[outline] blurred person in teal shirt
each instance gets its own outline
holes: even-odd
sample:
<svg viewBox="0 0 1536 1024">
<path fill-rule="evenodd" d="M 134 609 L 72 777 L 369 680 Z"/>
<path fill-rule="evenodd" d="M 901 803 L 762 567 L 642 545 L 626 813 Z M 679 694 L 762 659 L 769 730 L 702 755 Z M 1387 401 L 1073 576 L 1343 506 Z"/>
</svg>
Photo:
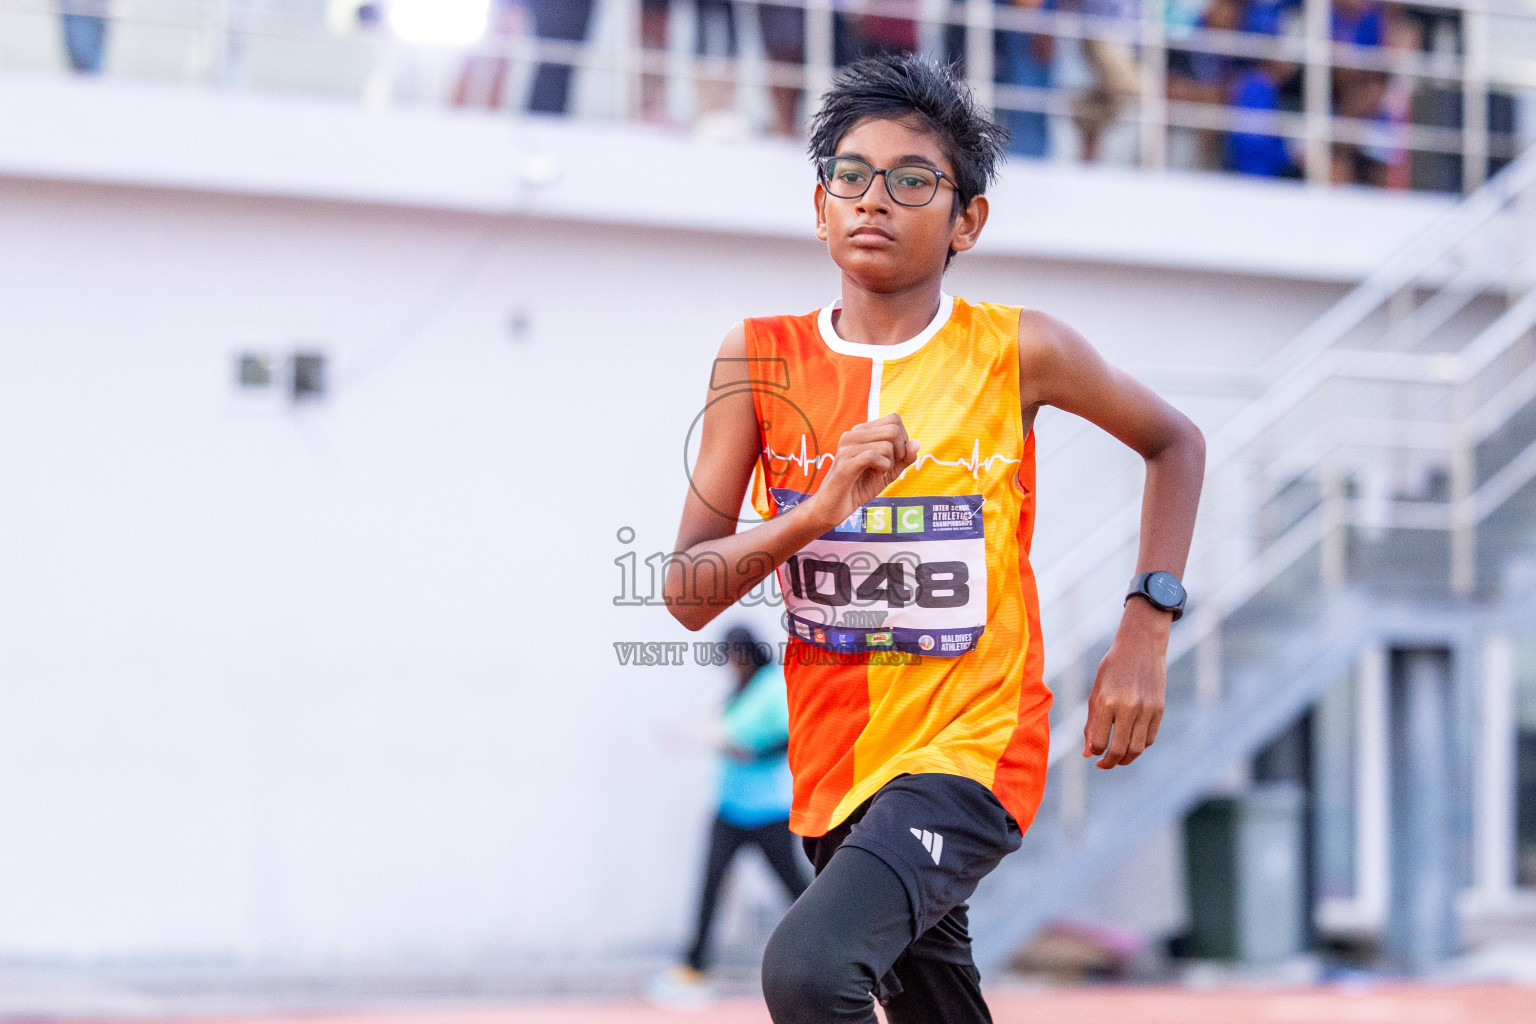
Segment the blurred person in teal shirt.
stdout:
<svg viewBox="0 0 1536 1024">
<path fill-rule="evenodd" d="M 725 635 L 729 668 L 737 678 L 720 718 L 716 746 L 720 752 L 718 802 L 712 829 L 693 938 L 682 965 L 657 977 L 649 993 L 658 1001 L 673 1002 L 704 994 L 704 975 L 709 963 L 709 942 L 720 889 L 736 854 L 746 845 L 757 846 L 793 901 L 808 887 L 810 881 L 788 826 L 793 781 L 787 757 L 789 719 L 783 668 L 773 663 L 768 644 L 759 644 L 751 630 L 736 626 Z"/>
</svg>

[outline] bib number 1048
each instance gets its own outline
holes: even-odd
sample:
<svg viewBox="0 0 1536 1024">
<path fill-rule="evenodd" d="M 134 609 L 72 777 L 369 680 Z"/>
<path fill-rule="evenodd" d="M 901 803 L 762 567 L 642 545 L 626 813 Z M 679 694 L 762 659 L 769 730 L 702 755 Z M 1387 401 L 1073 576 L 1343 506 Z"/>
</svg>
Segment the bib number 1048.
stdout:
<svg viewBox="0 0 1536 1024">
<path fill-rule="evenodd" d="M 969 569 L 964 561 L 919 562 L 913 565 L 901 560 L 881 563 L 854 588 L 852 570 L 845 562 L 818 559 L 796 555 L 789 558 L 786 564 L 794 597 L 831 607 L 853 605 L 855 598 L 864 605 L 883 602 L 886 608 L 899 608 L 914 605 L 920 608 L 953 608 L 965 606 L 969 600 Z"/>
</svg>

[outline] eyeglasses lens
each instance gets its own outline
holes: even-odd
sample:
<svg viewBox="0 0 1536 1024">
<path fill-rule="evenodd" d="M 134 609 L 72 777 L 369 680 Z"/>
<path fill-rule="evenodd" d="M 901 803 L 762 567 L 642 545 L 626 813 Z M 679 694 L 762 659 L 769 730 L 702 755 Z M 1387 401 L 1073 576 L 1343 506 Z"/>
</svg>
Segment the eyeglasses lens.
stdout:
<svg viewBox="0 0 1536 1024">
<path fill-rule="evenodd" d="M 885 172 L 887 190 L 895 201 L 903 205 L 921 206 L 929 203 L 937 191 L 939 177 L 932 169 L 918 165 L 894 167 Z M 824 164 L 823 181 L 828 192 L 835 197 L 852 199 L 862 197 L 871 186 L 875 171 L 867 162 L 851 158 L 833 158 Z"/>
<path fill-rule="evenodd" d="M 937 189 L 939 178 L 931 169 L 919 166 L 901 166 L 889 170 L 886 175 L 886 183 L 893 199 L 902 204 L 912 206 L 923 206 L 932 199 Z"/>
<path fill-rule="evenodd" d="M 824 183 L 829 193 L 840 198 L 858 198 L 869 188 L 873 175 L 872 167 L 863 161 L 844 158 L 827 160 L 824 166 Z"/>
</svg>

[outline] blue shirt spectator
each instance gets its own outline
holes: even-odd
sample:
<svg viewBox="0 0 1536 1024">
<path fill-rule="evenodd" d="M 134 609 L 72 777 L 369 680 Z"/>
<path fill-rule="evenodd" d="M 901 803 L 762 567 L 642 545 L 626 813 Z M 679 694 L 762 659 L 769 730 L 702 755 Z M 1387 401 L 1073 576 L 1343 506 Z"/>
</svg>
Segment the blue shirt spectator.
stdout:
<svg viewBox="0 0 1536 1024">
<path fill-rule="evenodd" d="M 1052 64 L 1054 56 L 1054 40 L 1048 36 L 1009 31 L 998 31 L 995 37 L 995 62 L 996 78 L 999 83 L 1042 89 L 1050 88 L 1052 82 Z M 998 112 L 1010 134 L 1009 153 L 1038 158 L 1048 155 L 1050 144 L 1050 128 L 1048 115 L 1041 111 L 1005 109 Z M 1001 5 L 1051 10 L 1055 8 L 1055 0 L 994 0 Z"/>
<path fill-rule="evenodd" d="M 1242 28 L 1246 32 L 1275 35 L 1281 35 L 1287 12 L 1300 6 L 1297 0 L 1248 0 Z"/>
<path fill-rule="evenodd" d="M 1372 0 L 1343 0 L 1332 5 L 1332 20 L 1331 35 L 1334 42 L 1364 46 L 1378 46 L 1382 44 L 1384 29 L 1384 10 L 1381 4 Z"/>
<path fill-rule="evenodd" d="M 1291 176 L 1294 172 L 1293 164 L 1282 137 L 1266 134 L 1231 132 L 1227 138 L 1227 163 L 1230 169 L 1239 173 L 1269 177 Z M 1275 111 L 1279 109 L 1279 87 L 1269 72 L 1261 65 L 1243 71 L 1233 83 L 1230 96 L 1231 105 L 1245 109 Z"/>
</svg>

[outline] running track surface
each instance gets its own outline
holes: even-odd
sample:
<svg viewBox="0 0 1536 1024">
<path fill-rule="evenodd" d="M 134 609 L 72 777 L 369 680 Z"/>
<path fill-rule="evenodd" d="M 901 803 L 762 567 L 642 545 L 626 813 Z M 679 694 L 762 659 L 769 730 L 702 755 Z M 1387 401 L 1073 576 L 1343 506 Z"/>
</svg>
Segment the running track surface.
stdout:
<svg viewBox="0 0 1536 1024">
<path fill-rule="evenodd" d="M 997 1024 L 1531 1024 L 1536 1021 L 1536 988 L 1505 986 L 1434 987 L 1385 985 L 1366 989 L 1318 988 L 1195 991 L 1167 988 L 1104 988 L 991 992 L 988 997 Z M 759 1001 L 728 1000 L 697 1011 L 664 1010 L 623 1003 L 564 1003 L 497 1009 L 448 1009 L 432 1011 L 177 1018 L 175 1024 L 682 1024 L 689 1021 L 711 1024 L 770 1024 L 767 1013 Z M 136 1018 L 135 1024 L 148 1024 L 144 1018 Z"/>
</svg>

